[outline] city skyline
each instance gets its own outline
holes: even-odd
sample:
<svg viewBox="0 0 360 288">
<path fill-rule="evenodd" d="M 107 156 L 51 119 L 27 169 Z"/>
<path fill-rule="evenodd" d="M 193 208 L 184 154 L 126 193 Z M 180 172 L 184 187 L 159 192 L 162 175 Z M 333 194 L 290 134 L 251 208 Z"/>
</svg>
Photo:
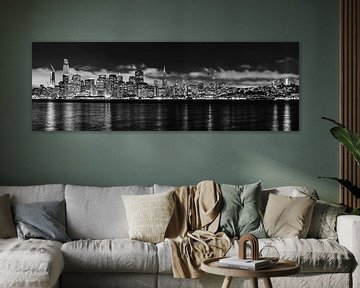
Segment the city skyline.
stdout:
<svg viewBox="0 0 360 288">
<path fill-rule="evenodd" d="M 171 86 L 176 82 L 202 82 L 206 83 L 213 82 L 225 82 L 228 86 L 241 87 L 266 85 L 272 81 L 287 78 L 293 79 L 299 82 L 298 42 L 265 42 L 247 43 L 240 42 L 224 43 L 210 42 L 206 43 L 190 42 L 173 43 L 169 42 L 151 42 L 91 43 L 33 42 L 33 52 L 32 87 L 48 84 L 50 74 L 53 70 L 57 84 L 62 79 L 63 69 L 63 59 L 69 59 L 70 64 L 69 75 L 79 74 L 83 79 L 90 78 L 96 79 L 101 74 L 121 74 L 125 81 L 139 68 L 144 72 L 144 82 L 152 84 L 155 79 L 160 79 L 162 75 L 164 66 L 166 66 L 167 80 Z"/>
</svg>

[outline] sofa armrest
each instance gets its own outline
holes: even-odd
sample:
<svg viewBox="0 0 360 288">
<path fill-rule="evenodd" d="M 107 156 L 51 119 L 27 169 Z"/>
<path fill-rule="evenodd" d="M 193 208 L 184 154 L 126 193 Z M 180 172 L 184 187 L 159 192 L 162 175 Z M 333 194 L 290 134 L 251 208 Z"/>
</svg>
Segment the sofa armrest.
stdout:
<svg viewBox="0 0 360 288">
<path fill-rule="evenodd" d="M 360 287 L 360 227 L 360 216 L 352 215 L 342 215 L 337 217 L 337 231 L 339 244 L 345 247 L 353 254 L 355 259 L 355 263 L 352 275 L 353 287 Z"/>
</svg>

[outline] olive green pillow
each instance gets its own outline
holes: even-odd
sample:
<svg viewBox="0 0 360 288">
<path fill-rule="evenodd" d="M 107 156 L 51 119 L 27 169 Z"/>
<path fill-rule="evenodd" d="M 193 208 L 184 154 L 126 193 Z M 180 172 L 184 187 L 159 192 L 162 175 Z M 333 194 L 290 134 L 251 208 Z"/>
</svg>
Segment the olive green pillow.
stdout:
<svg viewBox="0 0 360 288">
<path fill-rule="evenodd" d="M 262 224 L 260 213 L 261 182 L 257 182 L 257 183 L 239 186 L 233 185 L 223 184 L 220 186 L 222 194 L 222 207 L 220 217 L 219 231 L 225 232 L 230 237 L 240 237 L 241 235 L 250 233 L 259 238 L 265 238 L 266 234 Z"/>
<path fill-rule="evenodd" d="M 273 194 L 269 194 L 269 199 L 266 208 L 263 221 L 266 232 L 269 237 L 280 238 L 292 238 L 296 237 L 301 238 L 306 238 L 310 225 L 313 211 L 316 200 L 308 196 L 304 197 L 296 197 L 282 196 Z"/>
<path fill-rule="evenodd" d="M 17 236 L 16 231 L 15 224 L 14 224 L 12 215 L 11 210 L 10 198 L 9 194 L 5 194 L 5 195 L 0 196 L 0 238 L 12 238 Z"/>
</svg>

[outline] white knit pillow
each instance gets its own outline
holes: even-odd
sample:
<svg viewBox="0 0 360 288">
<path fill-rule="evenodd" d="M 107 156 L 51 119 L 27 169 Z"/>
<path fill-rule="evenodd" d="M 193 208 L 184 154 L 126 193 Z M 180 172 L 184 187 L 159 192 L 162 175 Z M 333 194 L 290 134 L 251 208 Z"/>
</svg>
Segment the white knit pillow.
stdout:
<svg viewBox="0 0 360 288">
<path fill-rule="evenodd" d="M 151 195 L 126 195 L 122 196 L 126 212 L 129 229 L 129 238 L 154 243 L 161 242 L 164 238 L 167 227 L 174 211 L 175 203 L 173 196 L 173 191 Z"/>
</svg>

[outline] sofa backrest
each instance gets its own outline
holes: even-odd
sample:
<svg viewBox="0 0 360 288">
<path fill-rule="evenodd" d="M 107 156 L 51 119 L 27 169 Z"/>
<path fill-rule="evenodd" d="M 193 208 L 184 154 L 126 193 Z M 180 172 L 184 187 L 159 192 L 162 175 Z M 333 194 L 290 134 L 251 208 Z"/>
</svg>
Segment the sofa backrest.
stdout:
<svg viewBox="0 0 360 288">
<path fill-rule="evenodd" d="M 125 209 L 122 198 L 123 195 L 136 195 L 153 194 L 153 187 L 133 186 L 101 187 L 70 185 L 66 185 L 65 190 L 66 209 L 67 221 L 67 233 L 71 239 L 105 239 L 128 238 L 128 227 Z"/>
<path fill-rule="evenodd" d="M 43 185 L 23 186 L 0 186 L 0 195 L 10 194 L 11 198 L 11 204 L 23 203 L 27 203 L 47 201 L 59 201 L 64 200 L 65 196 L 65 185 L 61 184 L 47 184 Z"/>
<path fill-rule="evenodd" d="M 177 187 L 176 186 L 172 186 L 162 185 L 154 184 L 153 188 L 154 190 L 154 194 L 165 193 L 173 190 Z"/>
</svg>

